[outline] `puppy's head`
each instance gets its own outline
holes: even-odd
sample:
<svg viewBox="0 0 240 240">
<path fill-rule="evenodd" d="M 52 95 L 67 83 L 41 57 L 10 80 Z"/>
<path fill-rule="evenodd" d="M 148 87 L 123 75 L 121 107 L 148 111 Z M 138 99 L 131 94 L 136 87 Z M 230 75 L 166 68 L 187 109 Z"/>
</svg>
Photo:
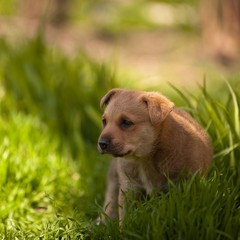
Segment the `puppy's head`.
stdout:
<svg viewBox="0 0 240 240">
<path fill-rule="evenodd" d="M 98 141 L 98 148 L 100 153 L 107 153 L 116 157 L 131 156 L 139 158 L 143 158 L 149 156 L 154 150 L 154 143 L 156 142 L 158 133 L 157 130 L 162 122 L 165 120 L 175 105 L 165 97 L 157 93 L 138 91 L 119 89 L 111 89 L 101 100 L 100 105 L 101 107 L 106 106 L 102 119 L 103 130 Z"/>
</svg>

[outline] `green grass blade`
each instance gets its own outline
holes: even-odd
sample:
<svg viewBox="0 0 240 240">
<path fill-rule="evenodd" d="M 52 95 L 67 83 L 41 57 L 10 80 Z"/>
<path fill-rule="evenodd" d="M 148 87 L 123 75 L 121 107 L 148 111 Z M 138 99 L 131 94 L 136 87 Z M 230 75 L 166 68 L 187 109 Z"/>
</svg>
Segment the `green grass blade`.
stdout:
<svg viewBox="0 0 240 240">
<path fill-rule="evenodd" d="M 233 145 L 227 148 L 226 148 L 223 150 L 219 152 L 214 155 L 214 159 L 216 159 L 216 158 L 225 156 L 231 154 L 232 151 L 240 146 L 240 143 L 237 143 Z"/>
<path fill-rule="evenodd" d="M 186 103 L 188 106 L 188 107 L 193 108 L 193 106 L 190 100 L 189 101 L 190 97 L 189 99 L 185 94 L 172 84 L 170 82 L 169 84 L 182 98 Z"/>
<path fill-rule="evenodd" d="M 231 94 L 233 102 L 234 112 L 234 120 L 236 132 L 238 136 L 239 138 L 240 136 L 240 120 L 239 111 L 239 107 L 236 94 L 235 95 L 234 91 L 228 81 L 225 81 Z"/>
</svg>

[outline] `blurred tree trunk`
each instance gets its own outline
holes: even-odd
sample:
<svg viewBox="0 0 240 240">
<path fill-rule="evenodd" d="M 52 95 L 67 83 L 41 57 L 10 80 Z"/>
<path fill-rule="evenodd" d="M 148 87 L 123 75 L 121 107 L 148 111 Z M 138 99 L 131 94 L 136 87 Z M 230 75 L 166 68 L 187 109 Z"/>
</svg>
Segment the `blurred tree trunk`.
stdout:
<svg viewBox="0 0 240 240">
<path fill-rule="evenodd" d="M 69 8 L 69 4 L 70 0 L 20 0 L 20 8 L 21 14 L 28 18 L 35 19 L 40 20 L 38 21 L 44 20 L 48 23 L 49 23 L 55 26 L 59 26 L 63 24 L 67 21 Z"/>
<path fill-rule="evenodd" d="M 207 52 L 220 61 L 224 64 L 229 65 L 240 58 L 240 0 L 201 0 L 200 2 L 201 12 L 201 20 L 203 39 Z"/>
</svg>

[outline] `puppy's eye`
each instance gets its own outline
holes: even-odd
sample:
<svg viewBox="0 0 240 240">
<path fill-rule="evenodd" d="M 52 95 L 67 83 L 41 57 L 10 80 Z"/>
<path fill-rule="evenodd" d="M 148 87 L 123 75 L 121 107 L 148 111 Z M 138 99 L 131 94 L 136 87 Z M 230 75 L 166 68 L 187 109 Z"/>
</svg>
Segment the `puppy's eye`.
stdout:
<svg viewBox="0 0 240 240">
<path fill-rule="evenodd" d="M 121 128 L 126 129 L 130 128 L 133 124 L 134 123 L 126 119 L 124 119 L 122 120 L 120 126 L 121 124 Z"/>
<path fill-rule="evenodd" d="M 107 124 L 107 123 L 106 119 L 102 119 L 102 125 L 104 128 Z"/>
</svg>

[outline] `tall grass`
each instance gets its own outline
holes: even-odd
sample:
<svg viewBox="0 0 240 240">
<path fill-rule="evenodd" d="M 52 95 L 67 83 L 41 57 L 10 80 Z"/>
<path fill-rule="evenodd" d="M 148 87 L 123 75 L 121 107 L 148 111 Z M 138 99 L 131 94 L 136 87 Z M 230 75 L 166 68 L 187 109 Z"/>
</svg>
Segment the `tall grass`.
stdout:
<svg viewBox="0 0 240 240">
<path fill-rule="evenodd" d="M 0 41 L 0 95 L 1 101 L 0 122 L 0 236 L 4 239 L 119 239 L 240 239 L 240 211 L 240 129 L 239 107 L 240 101 L 239 90 L 227 82 L 218 96 L 212 96 L 211 91 L 203 85 L 198 96 L 184 93 L 175 88 L 179 101 L 185 100 L 184 108 L 205 127 L 211 137 L 214 148 L 214 160 L 207 177 L 203 179 L 196 174 L 191 179 L 183 181 L 181 185 L 171 185 L 168 193 L 150 197 L 140 202 L 133 201 L 121 228 L 116 220 L 108 219 L 107 224 L 103 226 L 96 226 L 93 221 L 96 217 L 104 195 L 105 179 L 108 162 L 97 154 L 95 146 L 100 122 L 99 100 L 106 90 L 117 85 L 114 80 L 107 66 L 99 66 L 83 54 L 73 59 L 65 56 L 60 52 L 47 48 L 42 38 L 37 38 L 20 46 L 15 47 L 3 40 Z"/>
<path fill-rule="evenodd" d="M 2 106 L 2 113 L 8 113 L 13 106 L 24 112 L 38 115 L 51 126 L 51 128 L 61 134 L 63 140 L 67 139 L 71 146 L 74 154 L 79 151 L 82 141 L 89 143 L 96 144 L 96 132 L 100 130 L 100 125 L 98 120 L 100 115 L 99 107 L 99 98 L 110 88 L 115 86 L 114 77 L 109 68 L 103 65 L 100 65 L 89 59 L 85 54 L 81 52 L 73 59 L 67 58 L 60 52 L 55 49 L 51 49 L 47 48 L 42 36 L 40 35 L 29 42 L 20 46 L 14 46 L 1 39 L 0 44 L 1 57 L 0 55 L 1 71 L 4 87 L 8 93 L 3 100 L 7 103 Z M 80 151 L 84 151 L 83 147 Z"/>
</svg>

